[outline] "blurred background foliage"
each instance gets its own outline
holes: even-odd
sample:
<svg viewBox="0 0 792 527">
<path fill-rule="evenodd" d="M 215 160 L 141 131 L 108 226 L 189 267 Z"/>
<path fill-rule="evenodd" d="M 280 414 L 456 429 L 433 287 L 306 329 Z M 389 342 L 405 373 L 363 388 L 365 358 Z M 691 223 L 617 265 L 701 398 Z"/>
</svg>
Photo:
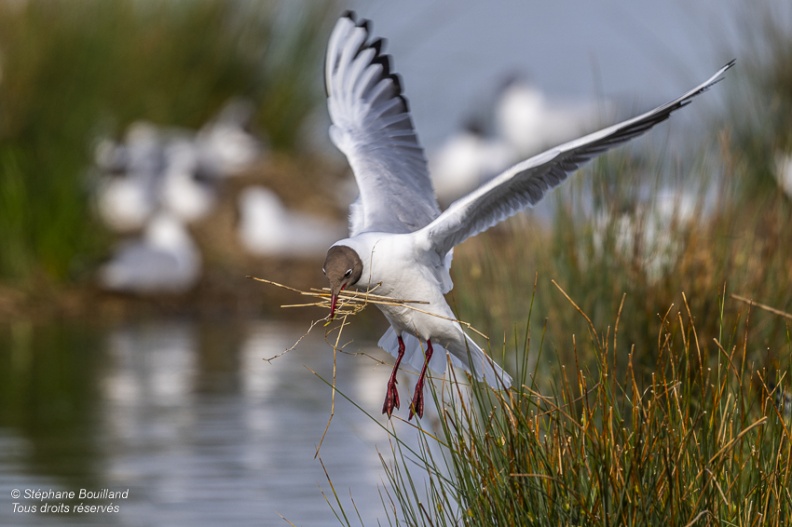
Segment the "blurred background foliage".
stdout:
<svg viewBox="0 0 792 527">
<path fill-rule="evenodd" d="M 233 96 L 252 100 L 257 110 L 253 124 L 277 151 L 297 152 L 302 122 L 323 99 L 319 73 L 331 3 L 292 2 L 288 3 L 202 0 L 188 1 L 83 0 L 76 2 L 0 2 L 0 270 L 0 281 L 22 289 L 38 289 L 87 280 L 97 257 L 107 251 L 109 239 L 91 211 L 91 190 L 86 173 L 92 163 L 94 141 L 101 135 L 117 136 L 133 121 L 143 119 L 162 125 L 197 128 Z"/>
<path fill-rule="evenodd" d="M 790 35 L 790 18 L 788 6 L 777 4 L 764 4 L 762 9 L 746 9 L 745 16 L 740 19 L 740 31 L 750 46 L 751 52 L 740 61 L 741 76 L 730 90 L 728 121 L 732 132 L 728 143 L 729 149 L 723 153 L 736 163 L 737 175 L 741 177 L 735 196 L 738 200 L 760 200 L 777 193 L 777 158 L 779 153 L 792 153 L 792 41 Z"/>
</svg>

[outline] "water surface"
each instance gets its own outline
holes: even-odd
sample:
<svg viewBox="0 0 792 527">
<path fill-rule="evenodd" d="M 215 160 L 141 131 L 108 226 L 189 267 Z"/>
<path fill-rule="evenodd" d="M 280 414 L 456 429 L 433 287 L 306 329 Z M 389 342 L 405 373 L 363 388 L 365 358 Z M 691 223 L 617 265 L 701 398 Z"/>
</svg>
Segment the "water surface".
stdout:
<svg viewBox="0 0 792 527">
<path fill-rule="evenodd" d="M 201 323 L 187 320 L 160 320 L 103 327 L 86 322 L 35 326 L 25 324 L 2 328 L 2 416 L 0 422 L 0 519 L 1 525 L 285 525 L 280 515 L 300 526 L 336 524 L 322 493 L 331 493 L 321 463 L 313 457 L 330 414 L 331 388 L 308 368 L 331 381 L 333 353 L 318 327 L 295 350 L 269 363 L 264 360 L 290 347 L 305 331 L 309 324 L 269 321 Z M 332 424 L 319 454 L 347 507 L 350 493 L 367 525 L 384 514 L 378 491 L 384 476 L 376 448 L 387 448 L 387 434 L 360 410 L 338 396 Z M 389 369 L 368 357 L 338 355 L 338 387 L 368 411 L 376 415 Z M 119 492 L 129 489 L 128 497 L 117 499 L 72 500 L 11 498 L 12 490 Z M 71 508 L 69 513 L 13 513 L 14 501 L 25 507 L 62 504 Z M 119 507 L 118 512 L 75 513 L 79 503 Z M 357 340 L 354 348 L 377 353 L 366 340 Z"/>
</svg>

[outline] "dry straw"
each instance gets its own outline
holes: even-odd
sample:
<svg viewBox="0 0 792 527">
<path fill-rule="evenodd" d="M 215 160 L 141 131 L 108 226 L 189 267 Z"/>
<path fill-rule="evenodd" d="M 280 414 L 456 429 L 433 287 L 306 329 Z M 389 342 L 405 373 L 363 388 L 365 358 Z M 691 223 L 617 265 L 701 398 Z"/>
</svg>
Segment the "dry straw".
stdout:
<svg viewBox="0 0 792 527">
<path fill-rule="evenodd" d="M 358 314 L 369 304 L 377 304 L 394 306 L 420 304 L 428 304 L 428 302 L 416 300 L 404 300 L 373 294 L 382 284 L 378 284 L 366 291 L 344 290 L 339 293 L 336 313 L 341 316 L 349 316 Z M 294 292 L 317 299 L 315 302 L 281 305 L 280 308 L 296 308 L 311 307 L 330 308 L 331 292 L 329 288 L 319 289 L 315 288 L 305 291 L 262 278 L 250 276 L 253 280 L 276 286 Z"/>
<path fill-rule="evenodd" d="M 421 313 L 456 322 L 469 329 L 489 341 L 486 335 L 475 328 L 468 322 L 443 316 L 418 307 L 423 304 L 428 306 L 429 302 L 420 300 L 398 299 L 373 293 L 381 286 L 381 283 L 365 291 L 343 290 L 338 294 L 336 314 L 344 319 L 349 316 L 353 316 L 361 312 L 370 304 L 406 307 Z M 280 305 L 281 308 L 294 308 L 317 307 L 329 310 L 331 305 L 331 292 L 329 288 L 312 288 L 307 291 L 302 290 L 259 277 L 247 276 L 253 280 L 272 285 L 306 296 L 317 299 L 313 302 Z M 332 321 L 328 317 L 324 318 L 326 326 Z"/>
</svg>

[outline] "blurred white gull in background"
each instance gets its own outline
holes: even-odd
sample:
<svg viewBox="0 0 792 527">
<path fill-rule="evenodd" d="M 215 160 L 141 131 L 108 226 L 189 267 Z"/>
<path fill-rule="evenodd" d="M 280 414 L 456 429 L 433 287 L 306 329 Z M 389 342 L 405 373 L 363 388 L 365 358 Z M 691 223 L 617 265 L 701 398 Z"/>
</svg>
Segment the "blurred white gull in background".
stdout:
<svg viewBox="0 0 792 527">
<path fill-rule="evenodd" d="M 788 153 L 786 154 L 780 153 L 776 155 L 775 164 L 775 169 L 774 174 L 778 183 L 778 184 L 787 196 L 792 199 L 792 154 Z"/>
<path fill-rule="evenodd" d="M 153 124 L 140 121 L 129 126 L 123 145 L 108 139 L 101 140 L 97 145 L 95 152 L 95 161 L 98 168 L 107 175 L 98 185 L 97 204 L 98 212 L 105 225 L 116 232 L 127 232 L 141 229 L 158 207 L 158 197 L 161 175 L 165 161 L 164 157 L 163 140 L 159 131 Z"/>
<path fill-rule="evenodd" d="M 99 186 L 97 204 L 98 212 L 103 223 L 111 230 L 122 233 L 141 229 L 156 208 L 156 197 L 151 188 L 150 181 L 140 177 L 134 178 L 126 175 L 114 177 L 101 182 Z"/>
<path fill-rule="evenodd" d="M 213 120 L 208 123 L 197 132 L 195 139 L 195 145 L 202 167 L 218 176 L 226 177 L 236 175 L 260 157 L 263 153 L 263 148 L 261 142 L 247 130 L 255 111 L 253 104 L 246 100 L 236 99 L 227 103 Z"/>
<path fill-rule="evenodd" d="M 495 107 L 495 116 L 497 132 L 521 157 L 528 154 L 533 154 L 541 149 L 561 144 L 599 127 L 607 110 L 602 104 L 549 101 L 543 92 L 535 85 L 519 75 L 515 75 L 505 82 Z"/>
<path fill-rule="evenodd" d="M 345 232 L 346 226 L 329 221 L 325 218 L 288 210 L 279 197 L 273 191 L 261 186 L 251 186 L 241 192 L 238 199 L 239 219 L 238 236 L 244 248 L 250 253 L 261 256 L 289 256 L 293 257 L 323 255 L 329 245 Z"/>
<path fill-rule="evenodd" d="M 512 164 L 518 158 L 517 153 L 507 142 L 500 138 L 486 135 L 482 126 L 472 121 L 457 133 L 449 137 L 437 148 L 428 153 L 429 172 L 439 202 L 447 204 L 464 195 L 501 172 Z"/>
<path fill-rule="evenodd" d="M 121 242 L 111 261 L 102 267 L 99 272 L 99 281 L 104 288 L 117 291 L 141 293 L 177 293 L 189 290 L 199 280 L 201 269 L 201 255 L 184 225 L 170 214 L 159 213 L 148 222 L 141 238 L 137 240 Z"/>
<path fill-rule="evenodd" d="M 612 247 L 621 257 L 629 260 L 637 259 L 648 281 L 653 284 L 671 271 L 681 255 L 684 247 L 680 233 L 695 219 L 698 206 L 695 196 L 682 190 L 663 189 L 658 192 L 651 203 L 646 205 L 636 204 L 632 210 L 624 212 L 600 211 L 596 216 L 592 224 L 594 229 L 592 237 L 595 251 L 601 255 L 610 248 L 607 239 L 612 236 Z"/>
<path fill-rule="evenodd" d="M 253 106 L 246 101 L 236 100 L 227 104 L 216 117 L 195 134 L 189 131 L 157 127 L 150 123 L 140 121 L 130 125 L 122 145 L 106 138 L 98 142 L 95 153 L 95 163 L 104 176 L 98 183 L 97 206 L 100 217 L 107 227 L 114 231 L 124 233 L 141 230 L 149 218 L 164 207 L 186 222 L 198 221 L 211 213 L 217 199 L 217 192 L 223 179 L 241 172 L 265 154 L 261 142 L 245 129 L 253 114 Z"/>
<path fill-rule="evenodd" d="M 130 124 L 126 132 L 123 144 L 118 144 L 111 140 L 106 139 L 99 142 L 95 154 L 96 165 L 105 172 L 114 173 L 124 173 L 136 176 L 159 173 L 164 165 L 162 144 L 164 136 L 155 124 L 145 121 L 137 121 Z"/>
<path fill-rule="evenodd" d="M 173 214 L 182 221 L 189 223 L 203 219 L 211 213 L 217 203 L 217 182 L 199 167 L 198 150 L 192 141 L 185 138 L 178 138 L 170 141 L 165 148 L 165 154 L 166 164 L 162 178 L 162 186 L 160 198 L 162 207 Z"/>
<path fill-rule="evenodd" d="M 201 276 L 201 254 L 185 225 L 207 218 L 215 210 L 225 178 L 239 173 L 261 157 L 264 152 L 260 141 L 245 130 L 255 110 L 251 104 L 243 101 L 232 101 L 219 112 L 218 116 L 196 133 L 186 130 L 158 127 L 148 122 L 137 122 L 130 125 L 121 144 L 108 139 L 99 140 L 95 153 L 95 163 L 102 175 L 97 184 L 96 204 L 99 216 L 108 228 L 119 233 L 141 233 L 137 240 L 122 240 L 110 262 L 101 268 L 98 275 L 100 285 L 105 289 L 138 293 L 182 292 L 190 289 Z"/>
<path fill-rule="evenodd" d="M 428 158 L 431 177 L 439 202 L 448 204 L 479 186 L 526 156 L 534 154 L 543 148 L 560 145 L 600 126 L 603 117 L 610 112 L 609 105 L 579 102 L 550 101 L 541 90 L 518 75 L 513 75 L 494 96 L 494 101 L 478 112 L 463 129 L 450 136 L 437 147 L 429 151 Z M 484 122 L 492 122 L 488 127 Z"/>
</svg>

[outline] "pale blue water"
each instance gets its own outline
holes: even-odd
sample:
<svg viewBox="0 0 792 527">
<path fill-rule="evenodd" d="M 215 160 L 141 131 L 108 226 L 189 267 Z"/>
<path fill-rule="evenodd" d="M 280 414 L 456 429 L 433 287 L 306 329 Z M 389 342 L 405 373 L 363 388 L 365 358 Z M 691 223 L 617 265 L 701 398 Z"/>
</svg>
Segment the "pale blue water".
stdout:
<svg viewBox="0 0 792 527">
<path fill-rule="evenodd" d="M 74 323 L 35 327 L 20 325 L 2 329 L 2 417 L 0 421 L 0 525 L 285 525 L 280 515 L 300 526 L 335 524 L 333 514 L 322 494 L 331 492 L 321 465 L 314 455 L 330 413 L 331 389 L 307 368 L 314 369 L 328 380 L 332 379 L 332 351 L 317 328 L 297 348 L 270 364 L 263 360 L 292 346 L 308 327 L 307 323 L 255 321 L 244 323 L 166 320 L 105 327 Z M 384 476 L 376 447 L 388 446 L 385 432 L 371 419 L 338 396 L 333 421 L 319 454 L 348 509 L 350 493 L 367 525 L 384 514 L 378 493 Z M 389 368 L 367 357 L 338 356 L 338 386 L 366 410 L 377 416 Z M 94 492 L 128 490 L 128 497 L 117 499 L 25 499 L 25 491 L 73 491 L 78 494 L 82 488 Z M 78 503 L 120 507 L 117 512 L 76 513 Z M 42 504 L 69 506 L 70 513 L 40 513 Z M 13 503 L 40 507 L 36 513 L 13 513 Z M 358 339 L 355 351 L 368 350 L 371 344 Z M 24 494 L 19 500 L 11 497 L 15 488 Z"/>
</svg>

